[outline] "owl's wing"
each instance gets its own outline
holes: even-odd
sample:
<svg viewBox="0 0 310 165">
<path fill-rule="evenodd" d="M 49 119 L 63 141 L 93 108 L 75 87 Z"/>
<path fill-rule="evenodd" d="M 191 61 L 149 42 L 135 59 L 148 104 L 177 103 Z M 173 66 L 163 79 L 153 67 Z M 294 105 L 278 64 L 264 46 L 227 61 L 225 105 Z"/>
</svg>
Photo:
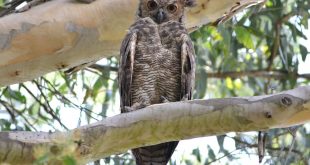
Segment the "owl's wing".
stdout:
<svg viewBox="0 0 310 165">
<path fill-rule="evenodd" d="M 125 111 L 125 106 L 129 106 L 130 107 L 132 103 L 131 100 L 131 88 L 133 72 L 133 68 L 134 62 L 135 52 L 137 37 L 137 33 L 133 31 L 128 33 L 122 43 L 120 51 L 120 60 L 118 76 L 120 95 L 121 112 L 124 113 Z"/>
<path fill-rule="evenodd" d="M 193 44 L 189 36 L 187 35 L 186 34 L 183 38 L 183 41 L 181 49 L 181 60 L 182 66 L 181 85 L 181 97 L 184 97 L 187 93 L 188 97 L 188 100 L 191 100 L 192 98 L 195 80 L 195 52 Z"/>
</svg>

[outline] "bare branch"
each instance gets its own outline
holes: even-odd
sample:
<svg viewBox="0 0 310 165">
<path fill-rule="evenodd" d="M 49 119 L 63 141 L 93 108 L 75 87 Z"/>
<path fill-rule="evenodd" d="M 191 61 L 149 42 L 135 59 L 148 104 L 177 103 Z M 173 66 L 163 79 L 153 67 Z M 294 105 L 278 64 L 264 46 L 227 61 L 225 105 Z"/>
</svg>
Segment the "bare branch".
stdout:
<svg viewBox="0 0 310 165">
<path fill-rule="evenodd" d="M 128 149 L 170 141 L 206 136 L 217 135 L 235 131 L 238 132 L 264 130 L 275 128 L 282 128 L 305 123 L 310 121 L 310 86 L 307 86 L 271 95 L 248 97 L 219 99 L 197 100 L 182 102 L 177 102 L 154 105 L 145 108 L 138 111 L 123 114 L 107 118 L 102 121 L 89 125 L 77 128 L 68 132 L 59 132 L 50 134 L 46 133 L 18 132 L 4 132 L 0 133 L 0 153 L 8 153 L 5 157 L 0 154 L 0 161 L 16 164 L 16 162 L 31 163 L 37 158 L 43 155 L 55 155 L 60 156 L 63 154 L 72 156 L 81 164 L 99 159 L 106 156 L 127 151 Z M 28 155 L 27 159 L 20 154 Z M 56 147 L 57 153 L 53 152 Z"/>
<path fill-rule="evenodd" d="M 258 146 L 257 144 L 253 144 L 239 139 L 235 137 L 231 137 L 226 135 L 226 137 L 228 137 L 232 139 L 237 143 L 245 145 L 246 147 L 253 148 L 257 148 Z M 272 147 L 266 146 L 266 149 L 271 151 L 284 152 L 288 153 L 290 152 L 290 148 L 286 147 Z M 293 153 L 298 155 L 301 158 L 303 158 L 303 153 L 301 151 L 294 149 L 292 149 L 291 152 L 293 152 Z"/>
<path fill-rule="evenodd" d="M 310 79 L 310 74 L 299 74 L 295 72 L 291 72 L 279 70 L 273 70 L 269 71 L 265 70 L 251 70 L 249 71 L 241 71 L 221 72 L 207 72 L 208 78 L 219 78 L 221 79 L 229 77 L 233 78 L 248 77 L 259 77 L 266 78 L 283 79 L 287 79 L 288 75 L 289 75 L 293 78 L 301 78 Z M 118 71 L 118 67 L 114 67 L 96 64 L 94 64 L 88 67 L 98 70 L 101 72 L 106 71 L 113 71 L 117 72 Z"/>
<path fill-rule="evenodd" d="M 268 65 L 267 70 L 270 71 L 272 70 L 272 66 L 274 62 L 273 62 L 278 52 L 280 48 L 281 50 L 280 35 L 280 34 L 282 27 L 283 22 L 285 22 L 287 21 L 292 17 L 298 14 L 294 11 L 292 12 L 291 12 L 282 16 L 282 18 L 277 21 L 274 26 L 275 28 L 275 32 L 274 41 L 271 54 L 268 60 Z M 286 63 L 285 66 L 288 71 L 287 65 Z"/>
<path fill-rule="evenodd" d="M 48 105 L 44 103 L 32 93 L 30 89 L 29 89 L 23 84 L 20 85 L 35 99 L 37 103 L 39 103 L 40 106 L 44 109 L 46 113 L 50 114 L 53 118 L 54 119 L 64 128 L 68 130 L 68 128 L 62 123 L 60 119 L 54 112 L 52 108 Z M 45 94 L 41 93 L 41 96 Z"/>
<path fill-rule="evenodd" d="M 79 65 L 85 63 L 93 62 L 105 57 L 118 56 L 120 44 L 130 24 L 134 21 L 138 0 L 97 0 L 90 4 L 84 4 L 69 0 L 53 0 L 34 7 L 25 12 L 6 15 L 0 19 L 0 86 L 31 80 L 52 71 L 71 68 Z M 243 8 L 251 5 L 263 2 L 263 0 L 207 0 L 197 0 L 197 6 L 186 11 L 187 29 L 194 29 L 222 17 L 225 13 L 231 15 Z M 238 10 L 235 10 L 237 6 Z"/>
</svg>

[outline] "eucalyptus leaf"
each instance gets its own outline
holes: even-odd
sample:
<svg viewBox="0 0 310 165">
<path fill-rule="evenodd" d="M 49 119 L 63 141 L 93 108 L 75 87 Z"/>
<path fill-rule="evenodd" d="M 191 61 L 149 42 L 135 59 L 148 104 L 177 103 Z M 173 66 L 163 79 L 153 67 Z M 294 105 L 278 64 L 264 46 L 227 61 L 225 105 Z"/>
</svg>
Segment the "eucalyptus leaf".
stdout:
<svg viewBox="0 0 310 165">
<path fill-rule="evenodd" d="M 299 45 L 299 47 L 301 55 L 303 61 L 305 61 L 308 54 L 309 53 L 306 47 L 302 45 Z"/>
<path fill-rule="evenodd" d="M 76 165 L 77 163 L 73 157 L 69 156 L 65 156 L 64 158 L 63 156 L 63 161 L 64 165 Z"/>
<path fill-rule="evenodd" d="M 236 37 L 239 42 L 243 44 L 246 48 L 250 49 L 254 49 L 254 45 L 251 35 L 250 31 L 245 28 L 241 26 L 237 26 L 236 28 L 235 26 Z"/>
</svg>

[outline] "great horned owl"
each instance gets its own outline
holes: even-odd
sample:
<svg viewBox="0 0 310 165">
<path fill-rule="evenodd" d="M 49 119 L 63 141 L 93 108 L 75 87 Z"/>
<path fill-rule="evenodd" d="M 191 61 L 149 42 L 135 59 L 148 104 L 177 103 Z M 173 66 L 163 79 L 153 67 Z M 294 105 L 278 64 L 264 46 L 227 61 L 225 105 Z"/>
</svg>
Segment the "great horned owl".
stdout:
<svg viewBox="0 0 310 165">
<path fill-rule="evenodd" d="M 121 104 L 121 112 L 123 113 L 139 109 L 143 107 L 168 101 L 173 102 L 177 101 L 191 99 L 194 84 L 195 68 L 195 55 L 193 45 L 183 22 L 185 8 L 190 7 L 194 5 L 194 0 L 140 0 L 137 14 L 138 18 L 130 28 L 128 33 L 122 43 L 120 51 L 119 81 Z M 176 147 L 179 142 L 175 141 L 156 145 L 132 149 L 132 152 L 138 165 L 164 165 L 168 162 Z"/>
</svg>

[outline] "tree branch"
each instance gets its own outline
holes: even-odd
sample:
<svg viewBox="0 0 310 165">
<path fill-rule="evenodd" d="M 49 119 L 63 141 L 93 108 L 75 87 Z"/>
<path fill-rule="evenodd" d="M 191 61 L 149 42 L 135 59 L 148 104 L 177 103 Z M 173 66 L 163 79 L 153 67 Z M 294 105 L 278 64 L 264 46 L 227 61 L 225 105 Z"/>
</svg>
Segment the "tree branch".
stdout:
<svg viewBox="0 0 310 165">
<path fill-rule="evenodd" d="M 274 26 L 275 28 L 275 32 L 274 41 L 272 49 L 271 54 L 268 60 L 269 61 L 268 64 L 267 70 L 269 71 L 273 70 L 272 69 L 273 62 L 275 58 L 276 57 L 280 47 L 281 50 L 280 35 L 280 34 L 283 22 L 287 22 L 289 19 L 297 14 L 296 12 L 291 12 L 287 14 L 286 14 L 279 19 L 275 24 Z M 287 66 L 286 67 L 286 69 L 288 69 Z M 284 64 L 286 65 L 288 64 Z"/>
<path fill-rule="evenodd" d="M 249 71 L 242 71 L 222 72 L 207 72 L 208 78 L 219 78 L 221 79 L 229 77 L 233 78 L 248 77 L 261 77 L 266 78 L 283 79 L 287 79 L 288 75 L 289 75 L 294 78 L 301 78 L 310 79 L 310 74 L 300 74 L 293 72 L 284 71 L 280 70 L 273 70 L 269 71 L 265 70 L 251 70 Z M 89 66 L 90 68 L 95 69 L 101 72 L 108 71 L 113 71 L 117 72 L 118 71 L 118 67 L 114 67 L 96 64 L 94 64 Z"/>
<path fill-rule="evenodd" d="M 135 112 L 127 113 L 107 118 L 102 121 L 89 125 L 78 128 L 68 132 L 46 133 L 22 132 L 0 132 L 0 161 L 15 164 L 22 162 L 30 164 L 36 159 L 42 156 L 48 156 L 52 158 L 68 155 L 73 157 L 81 164 L 92 161 L 107 156 L 127 151 L 128 149 L 170 141 L 193 138 L 197 137 L 223 134 L 234 131 L 238 132 L 262 130 L 287 127 L 305 123 L 310 121 L 310 86 L 306 86 L 272 95 L 248 97 L 219 99 L 198 100 L 168 103 L 150 106 Z"/>
<path fill-rule="evenodd" d="M 0 86 L 26 81 L 40 76 L 52 71 L 73 67 L 82 64 L 96 61 L 104 57 L 118 56 L 120 44 L 128 28 L 134 20 L 138 0 L 97 0 L 90 4 L 83 4 L 73 0 L 53 0 L 34 7 L 27 12 L 11 14 L 5 16 L 0 19 Z M 188 29 L 194 29 L 222 17 L 225 13 L 230 15 L 235 14 L 235 10 L 230 10 L 236 8 L 240 9 L 254 4 L 263 2 L 263 0 L 229 0 L 198 0 L 197 6 L 191 9 L 186 12 Z"/>
<path fill-rule="evenodd" d="M 266 78 L 283 79 L 287 79 L 288 75 L 290 75 L 294 78 L 301 78 L 310 79 L 310 74 L 306 74 L 290 73 L 288 71 L 274 70 L 270 71 L 262 70 L 255 70 L 251 71 L 243 71 L 237 72 L 239 71 L 234 72 L 230 72 L 214 73 L 210 73 L 212 72 L 207 73 L 208 77 L 213 78 L 224 78 L 229 77 L 233 78 L 248 77 L 261 77 Z"/>
<path fill-rule="evenodd" d="M 257 144 L 253 144 L 239 139 L 235 137 L 231 137 L 226 135 L 225 137 L 228 137 L 232 139 L 237 143 L 244 145 L 247 147 L 252 148 L 258 148 L 258 145 Z M 281 147 L 283 148 L 278 147 L 274 148 L 276 147 L 267 146 L 266 149 L 273 151 L 282 152 L 286 152 L 288 153 L 290 149 L 291 148 L 285 147 Z M 298 150 L 294 149 L 292 151 L 293 153 L 298 155 L 301 159 L 303 157 L 303 153 Z"/>
</svg>

